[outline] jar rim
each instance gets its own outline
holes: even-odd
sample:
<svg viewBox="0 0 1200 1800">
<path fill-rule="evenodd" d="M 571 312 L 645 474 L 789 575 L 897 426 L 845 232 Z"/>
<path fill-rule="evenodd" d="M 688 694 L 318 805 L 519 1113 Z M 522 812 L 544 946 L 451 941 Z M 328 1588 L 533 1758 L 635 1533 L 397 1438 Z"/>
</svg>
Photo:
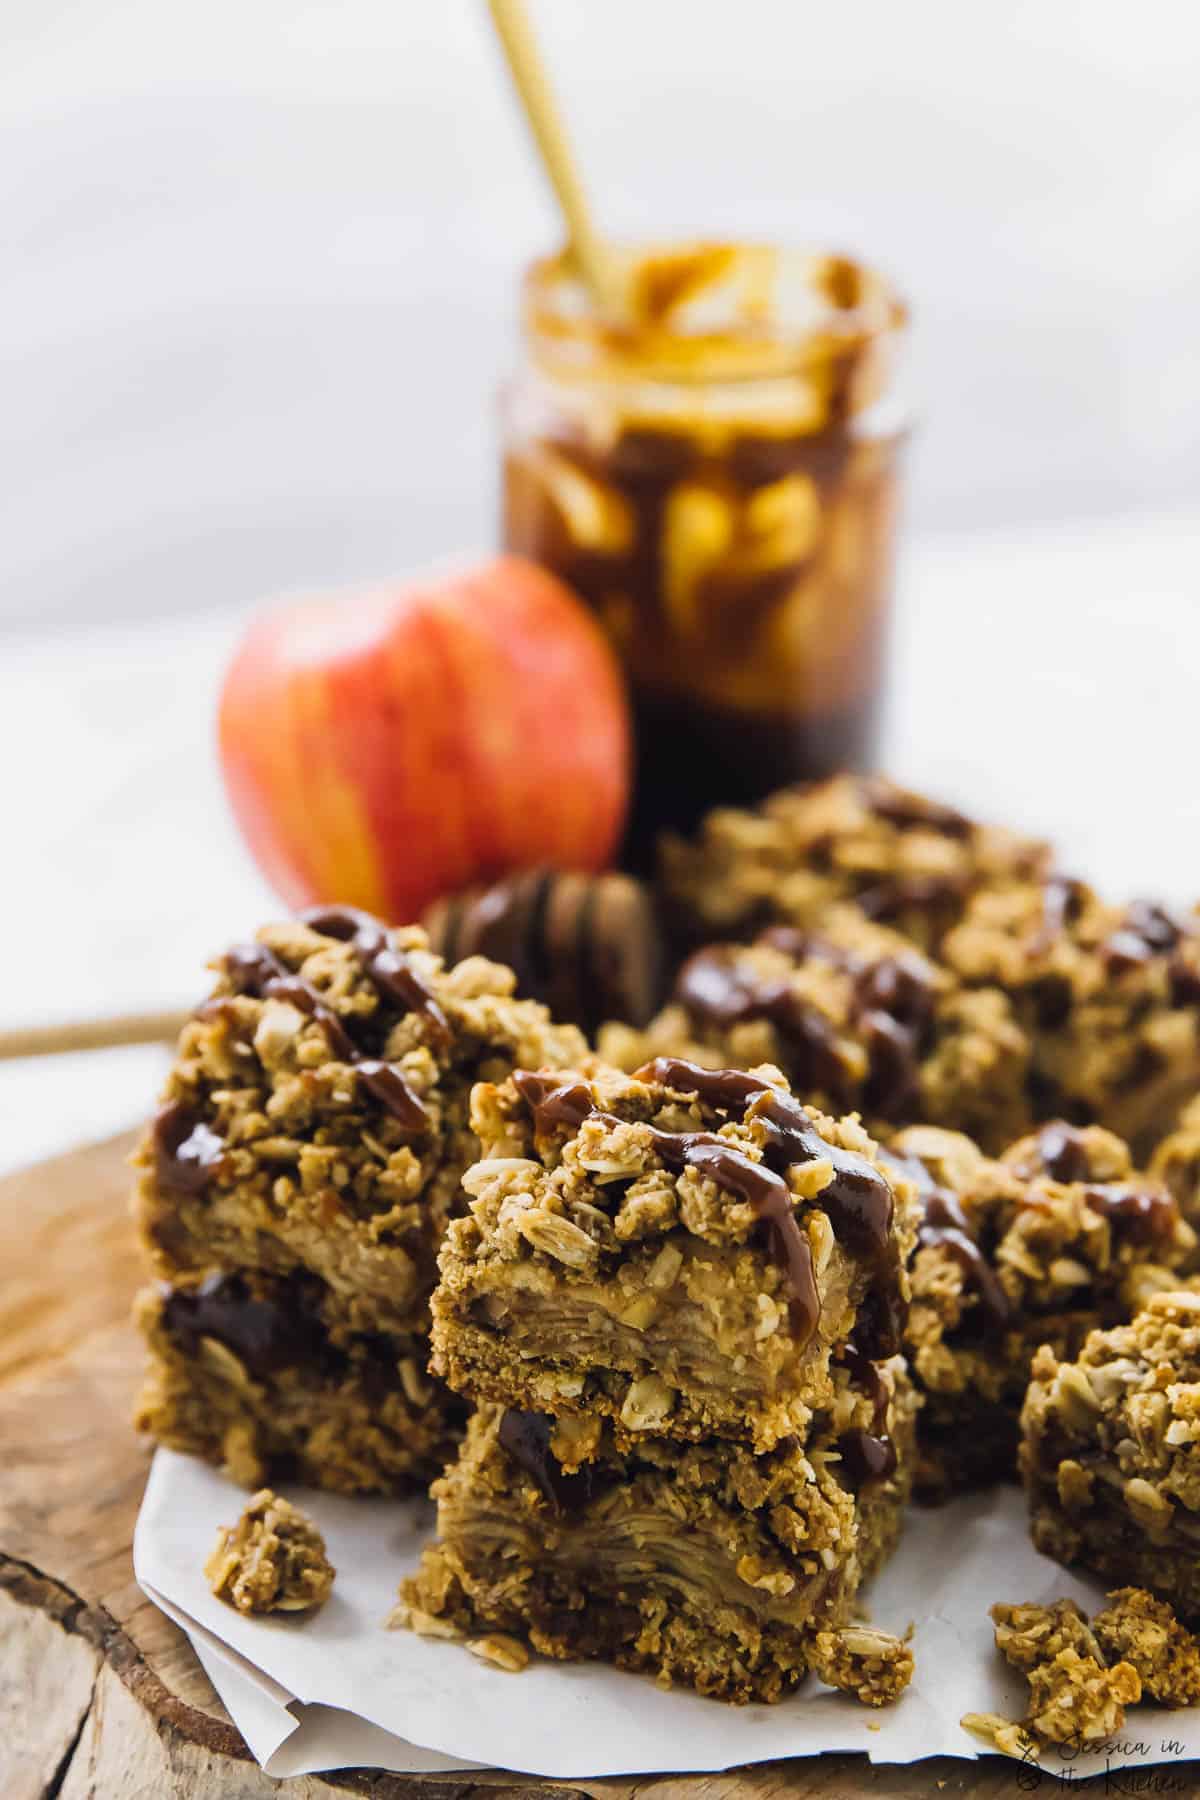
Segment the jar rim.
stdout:
<svg viewBox="0 0 1200 1800">
<path fill-rule="evenodd" d="M 846 368 L 905 331 L 909 314 L 887 278 L 853 257 L 765 243 L 698 239 L 667 244 L 613 244 L 609 251 L 624 312 L 615 318 L 599 315 L 567 249 L 538 258 L 526 269 L 522 289 L 522 320 L 526 341 L 535 360 L 560 377 L 701 383 L 818 375 L 822 369 Z"/>
</svg>

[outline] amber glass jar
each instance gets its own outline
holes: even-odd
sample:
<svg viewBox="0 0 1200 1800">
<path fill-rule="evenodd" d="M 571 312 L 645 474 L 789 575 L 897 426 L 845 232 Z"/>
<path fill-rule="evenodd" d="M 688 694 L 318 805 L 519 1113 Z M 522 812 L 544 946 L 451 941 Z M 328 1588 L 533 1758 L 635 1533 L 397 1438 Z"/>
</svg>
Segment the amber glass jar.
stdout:
<svg viewBox="0 0 1200 1800">
<path fill-rule="evenodd" d="M 891 584 L 899 459 L 905 424 L 896 371 L 905 334 L 903 308 L 881 278 L 850 261 L 754 246 L 695 245 L 620 254 L 621 317 L 601 321 L 563 258 L 541 260 L 527 274 L 523 298 L 525 364 L 505 394 L 504 534 L 506 545 L 562 575 L 596 609 L 628 669 L 638 739 L 637 780 L 627 859 L 644 865 L 662 827 L 688 827 L 713 804 L 750 802 L 783 783 L 869 763 L 879 706 Z"/>
</svg>

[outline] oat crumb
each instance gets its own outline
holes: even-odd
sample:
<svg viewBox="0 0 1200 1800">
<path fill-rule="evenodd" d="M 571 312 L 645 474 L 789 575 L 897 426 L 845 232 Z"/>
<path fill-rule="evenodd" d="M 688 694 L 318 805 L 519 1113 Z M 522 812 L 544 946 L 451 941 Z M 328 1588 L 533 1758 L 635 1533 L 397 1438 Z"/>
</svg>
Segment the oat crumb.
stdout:
<svg viewBox="0 0 1200 1800">
<path fill-rule="evenodd" d="M 1063 1598 L 1046 1605 L 997 1603 L 990 1609 L 997 1647 L 1013 1667 L 1024 1673 L 1030 1687 L 1027 1717 L 1020 1722 L 1003 1720 L 996 1715 L 969 1715 L 961 1722 L 1007 1754 L 1024 1755 L 1023 1739 L 1039 1745 L 1083 1746 L 1104 1741 L 1120 1731 L 1125 1722 L 1125 1708 L 1141 1700 L 1143 1683 L 1139 1668 L 1123 1654 L 1130 1641 L 1148 1642 L 1142 1627 L 1146 1618 L 1116 1593 L 1106 1621 L 1103 1614 L 1091 1625 L 1076 1602 Z M 1152 1621 L 1162 1632 L 1165 1645 L 1165 1625 Z"/>
<path fill-rule="evenodd" d="M 894 1702 L 910 1683 L 914 1665 L 912 1650 L 898 1638 L 869 1627 L 854 1625 L 831 1631 L 819 1632 L 815 1640 L 812 1667 L 818 1678 L 828 1685 L 851 1693 L 863 1704 L 877 1707 Z"/>
<path fill-rule="evenodd" d="M 304 1512 L 265 1488 L 252 1497 L 235 1525 L 222 1527 L 204 1569 L 212 1593 L 245 1614 L 312 1610 L 322 1605 L 331 1591 L 336 1572 L 327 1557 L 323 1537 Z"/>
<path fill-rule="evenodd" d="M 529 1654 L 525 1646 L 515 1638 L 506 1634 L 494 1633 L 467 1641 L 466 1648 L 474 1656 L 506 1672 L 520 1672 L 528 1666 Z"/>
</svg>

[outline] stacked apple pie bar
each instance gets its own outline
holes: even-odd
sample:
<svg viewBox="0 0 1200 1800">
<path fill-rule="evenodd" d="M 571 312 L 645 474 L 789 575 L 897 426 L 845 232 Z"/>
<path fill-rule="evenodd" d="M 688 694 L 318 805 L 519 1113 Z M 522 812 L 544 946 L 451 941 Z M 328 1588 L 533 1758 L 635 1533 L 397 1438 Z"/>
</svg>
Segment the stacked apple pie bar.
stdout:
<svg viewBox="0 0 1200 1800">
<path fill-rule="evenodd" d="M 434 1299 L 433 1368 L 476 1405 L 459 1458 L 435 1487 L 440 1535 L 402 1596 L 404 1621 L 433 1633 L 518 1634 L 549 1655 L 602 1657 L 730 1700 L 777 1699 L 811 1672 L 873 1704 L 896 1696 L 912 1672 L 907 1647 L 851 1620 L 860 1585 L 893 1549 L 912 1473 L 914 1403 L 900 1351 L 917 1205 L 907 1176 L 886 1171 L 861 1126 L 805 1108 L 776 1071 L 738 1072 L 663 1059 L 627 1076 L 600 1066 L 586 1076 L 524 1071 L 475 1090 L 471 1119 L 484 1153 L 463 1178 L 471 1205 L 447 1230 Z"/>
</svg>

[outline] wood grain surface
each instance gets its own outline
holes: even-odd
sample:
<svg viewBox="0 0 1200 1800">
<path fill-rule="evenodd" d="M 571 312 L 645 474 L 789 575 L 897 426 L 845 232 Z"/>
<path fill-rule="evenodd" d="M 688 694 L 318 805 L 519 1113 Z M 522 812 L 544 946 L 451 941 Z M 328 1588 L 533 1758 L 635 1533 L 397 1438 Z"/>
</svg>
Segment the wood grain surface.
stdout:
<svg viewBox="0 0 1200 1800">
<path fill-rule="evenodd" d="M 151 1454 L 128 1425 L 140 1354 L 128 1321 L 131 1298 L 141 1278 L 128 1215 L 127 1137 L 86 1148 L 0 1181 L 0 1796 L 5 1800 L 181 1800 L 202 1796 L 249 1800 L 272 1794 L 321 1800 L 349 1791 L 389 1800 L 469 1800 L 476 1790 L 501 1788 L 512 1799 L 586 1794 L 600 1800 L 832 1800 L 861 1795 L 984 1797 L 1028 1791 L 1027 1778 L 998 1758 L 977 1764 L 940 1758 L 904 1768 L 871 1766 L 863 1757 L 842 1755 L 769 1764 L 710 1776 L 628 1778 L 561 1784 L 499 1774 L 404 1776 L 359 1770 L 277 1781 L 259 1771 L 181 1632 L 142 1595 L 133 1578 L 130 1540 Z M 1200 1765 L 1162 1771 L 1173 1793 L 1200 1790 Z"/>
</svg>

